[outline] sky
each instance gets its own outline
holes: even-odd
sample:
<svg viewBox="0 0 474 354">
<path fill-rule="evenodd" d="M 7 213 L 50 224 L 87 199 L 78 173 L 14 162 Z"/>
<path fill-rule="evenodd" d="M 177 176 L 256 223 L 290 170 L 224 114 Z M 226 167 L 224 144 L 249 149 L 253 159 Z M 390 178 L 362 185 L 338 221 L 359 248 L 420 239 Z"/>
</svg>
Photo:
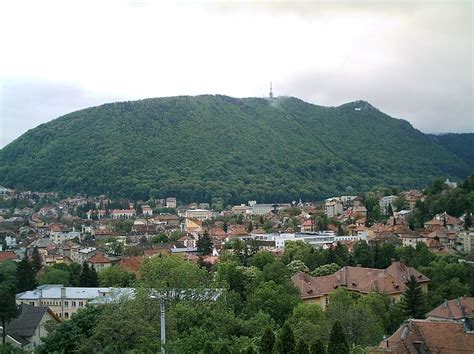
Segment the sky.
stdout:
<svg viewBox="0 0 474 354">
<path fill-rule="evenodd" d="M 221 94 L 237 97 L 262 97 L 268 95 L 270 80 L 276 96 L 293 96 L 314 104 L 333 106 L 360 99 L 365 100 L 391 116 L 408 120 L 414 127 L 426 133 L 474 132 L 473 86 L 474 82 L 473 21 L 474 1 L 284 1 L 238 2 L 223 1 L 177 2 L 137 0 L 49 1 L 0 0 L 0 147 L 4 146 L 28 130 L 72 111 L 109 102 L 178 95 Z"/>
</svg>

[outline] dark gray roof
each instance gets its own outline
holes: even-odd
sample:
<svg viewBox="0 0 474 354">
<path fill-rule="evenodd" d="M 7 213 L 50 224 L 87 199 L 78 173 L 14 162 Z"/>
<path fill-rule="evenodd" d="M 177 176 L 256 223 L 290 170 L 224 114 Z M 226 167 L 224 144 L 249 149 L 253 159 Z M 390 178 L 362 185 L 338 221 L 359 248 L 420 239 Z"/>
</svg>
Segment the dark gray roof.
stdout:
<svg viewBox="0 0 474 354">
<path fill-rule="evenodd" d="M 6 326 L 6 333 L 15 339 L 24 343 L 24 339 L 32 336 L 39 325 L 41 320 L 46 312 L 48 311 L 48 307 L 38 307 L 22 304 L 21 307 L 21 312 L 19 316 L 11 321 Z"/>
</svg>

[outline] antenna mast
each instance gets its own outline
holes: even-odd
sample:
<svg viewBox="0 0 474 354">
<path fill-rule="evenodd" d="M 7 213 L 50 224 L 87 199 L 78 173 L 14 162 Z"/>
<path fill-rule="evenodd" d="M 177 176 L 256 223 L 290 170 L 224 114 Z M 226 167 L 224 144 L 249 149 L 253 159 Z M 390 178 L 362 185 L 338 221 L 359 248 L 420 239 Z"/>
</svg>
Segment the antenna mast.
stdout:
<svg viewBox="0 0 474 354">
<path fill-rule="evenodd" d="M 272 81 L 270 81 L 270 87 L 269 98 L 272 99 L 274 98 L 273 94 L 272 85 Z"/>
</svg>

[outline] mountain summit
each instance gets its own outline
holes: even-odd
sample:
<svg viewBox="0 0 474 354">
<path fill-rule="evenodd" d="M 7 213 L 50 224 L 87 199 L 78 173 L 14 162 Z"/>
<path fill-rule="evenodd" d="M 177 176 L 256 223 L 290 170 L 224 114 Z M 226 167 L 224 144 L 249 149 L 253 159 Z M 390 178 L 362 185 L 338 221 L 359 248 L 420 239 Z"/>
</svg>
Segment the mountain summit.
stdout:
<svg viewBox="0 0 474 354">
<path fill-rule="evenodd" d="M 392 118 L 362 100 L 335 107 L 316 106 L 292 97 L 279 97 L 274 99 L 252 98 L 239 99 L 220 95 L 205 95 L 147 99 L 138 101 L 113 103 L 73 112 L 31 130 L 0 150 L 0 184 L 13 187 L 44 191 L 51 190 L 73 193 L 99 194 L 104 193 L 131 198 L 162 197 L 172 195 L 183 201 L 210 201 L 214 198 L 223 198 L 226 202 L 235 203 L 256 199 L 261 202 L 286 201 L 301 198 L 305 200 L 324 198 L 333 194 L 363 192 L 377 185 L 388 185 L 406 188 L 424 186 L 437 176 L 464 178 L 474 168 L 431 137 L 416 130 L 406 121 Z"/>
</svg>

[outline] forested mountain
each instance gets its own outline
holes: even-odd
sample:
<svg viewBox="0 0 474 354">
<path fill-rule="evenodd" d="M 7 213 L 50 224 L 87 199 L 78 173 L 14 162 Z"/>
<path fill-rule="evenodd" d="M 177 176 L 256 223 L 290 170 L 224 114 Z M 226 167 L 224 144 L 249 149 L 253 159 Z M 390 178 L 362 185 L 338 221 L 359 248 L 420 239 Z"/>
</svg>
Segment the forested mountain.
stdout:
<svg viewBox="0 0 474 354">
<path fill-rule="evenodd" d="M 451 134 L 433 135 L 433 136 L 440 144 L 444 146 L 447 150 L 452 152 L 465 161 L 469 166 L 474 166 L 474 133 L 469 133 L 459 134 L 449 133 Z"/>
<path fill-rule="evenodd" d="M 135 198 L 174 196 L 183 201 L 208 201 L 220 197 L 230 204 L 255 199 L 261 202 L 285 201 L 300 198 L 304 200 L 317 199 L 340 193 L 353 193 L 365 191 L 377 185 L 387 185 L 405 188 L 424 186 L 437 177 L 464 178 L 473 170 L 474 166 L 447 149 L 435 139 L 416 130 L 406 121 L 389 117 L 364 101 L 357 101 L 337 107 L 326 107 L 310 104 L 292 97 L 280 97 L 275 99 L 251 98 L 238 99 L 225 96 L 206 95 L 148 99 L 139 101 L 114 103 L 73 112 L 29 131 L 0 151 L 0 185 L 44 191 L 51 190 L 73 193 L 79 192 L 92 194 L 109 193 L 116 196 Z"/>
</svg>

